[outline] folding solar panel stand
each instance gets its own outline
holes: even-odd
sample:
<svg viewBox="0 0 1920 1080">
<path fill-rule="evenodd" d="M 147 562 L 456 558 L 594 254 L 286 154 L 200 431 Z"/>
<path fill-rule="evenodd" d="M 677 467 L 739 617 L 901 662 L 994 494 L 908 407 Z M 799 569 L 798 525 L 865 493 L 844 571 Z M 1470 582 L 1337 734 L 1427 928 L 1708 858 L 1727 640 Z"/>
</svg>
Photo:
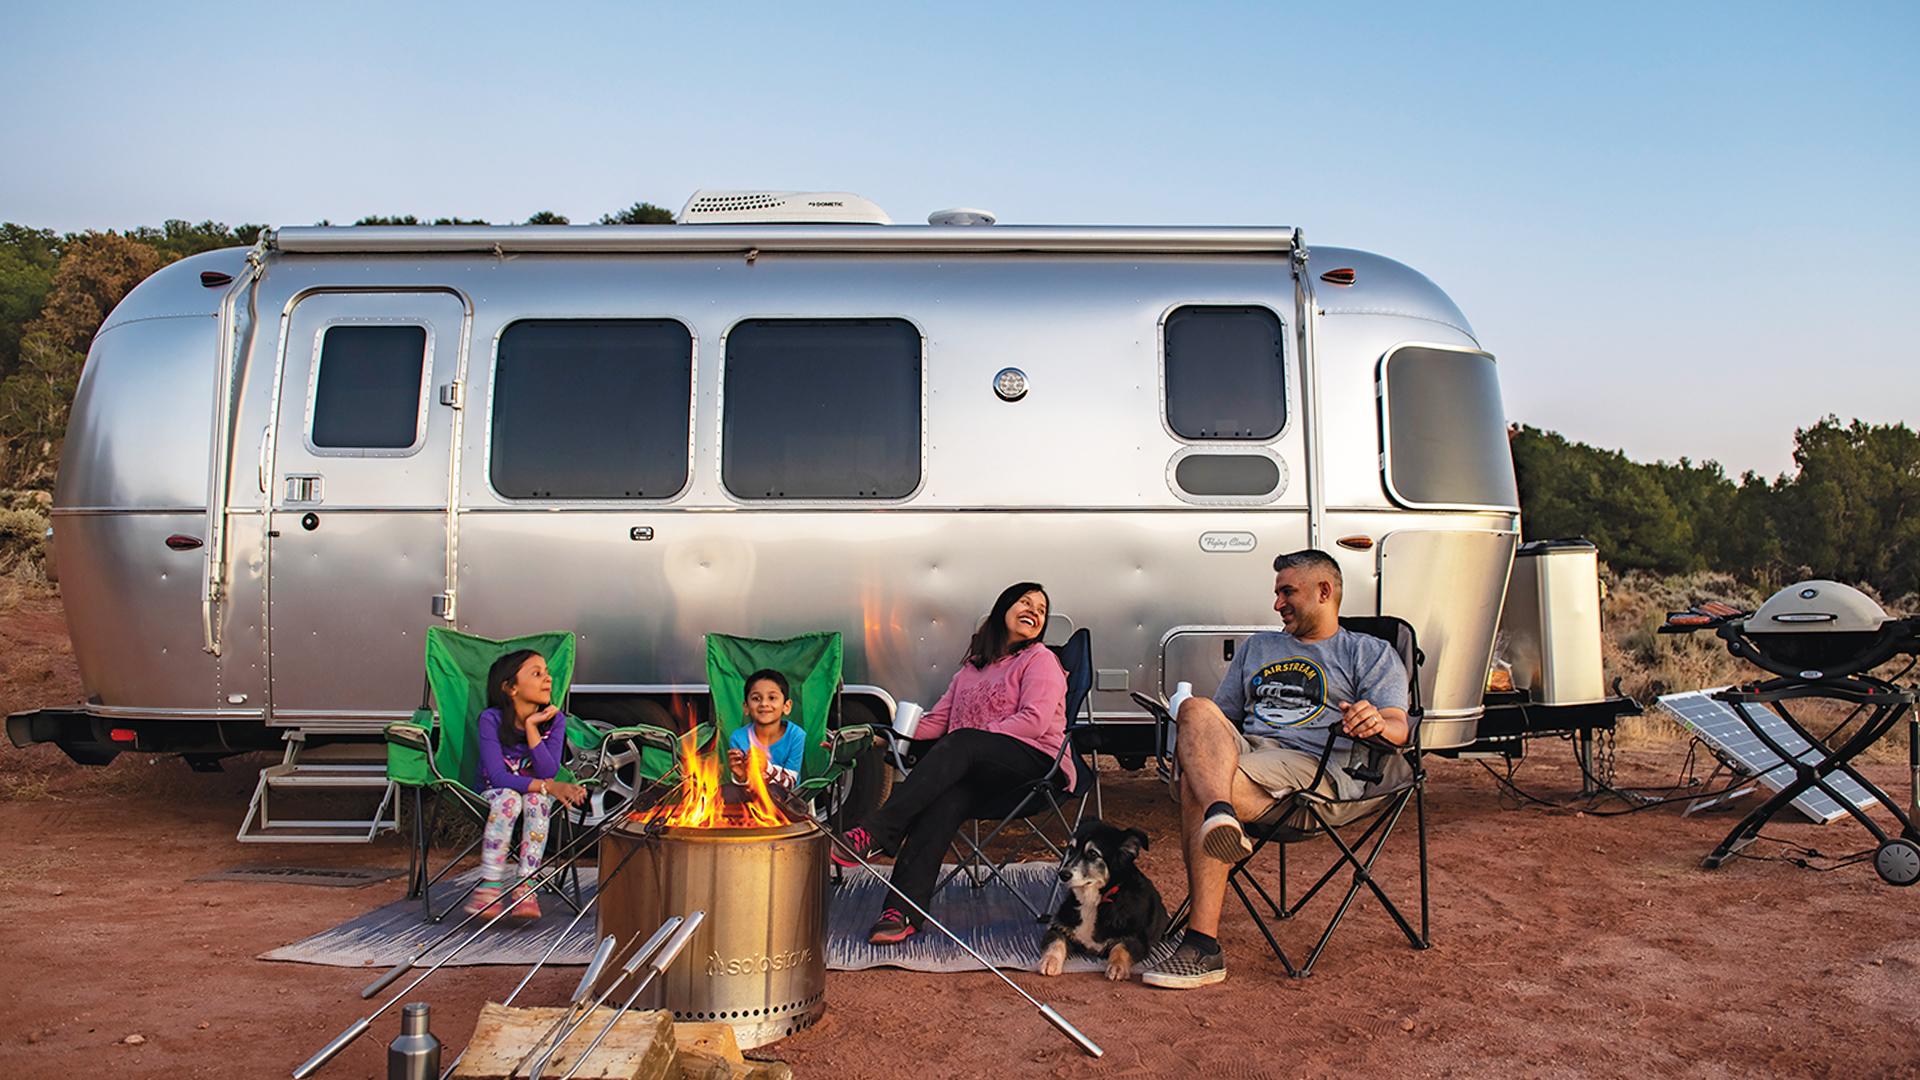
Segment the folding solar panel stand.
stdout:
<svg viewBox="0 0 1920 1080">
<path fill-rule="evenodd" d="M 1050 646 L 1067 674 L 1065 713 L 1068 722 L 1063 743 L 1045 777 L 1010 791 L 982 810 L 954 839 L 957 865 L 939 880 L 936 892 L 964 872 L 975 889 L 998 881 L 1039 921 L 1047 921 L 1059 889 L 1057 881 L 1044 908 L 1037 908 L 1003 876 L 1007 866 L 1020 859 L 1037 840 L 1055 862 L 1063 860 L 1065 836 L 1079 825 L 1090 791 L 1097 799 L 1098 775 L 1090 749 L 1098 744 L 1098 731 L 1091 714 L 1090 697 L 1094 671 L 1088 630 L 1080 627 L 1061 646 Z M 1015 822 L 1026 824 L 1027 830 L 1014 847 L 996 859 L 986 850 Z M 1081 801 L 1073 822 L 1067 822 L 1065 807 L 1076 799 Z M 1045 831 L 1050 824 L 1059 828 L 1064 836 L 1058 844 Z M 979 833 L 982 821 L 996 822 L 984 837 Z"/>
<path fill-rule="evenodd" d="M 1850 762 L 1905 717 L 1912 718 L 1915 693 L 1871 677 L 1857 675 L 1835 681 L 1804 681 L 1782 677 L 1749 688 L 1729 689 L 1712 696 L 1730 705 L 1756 737 L 1794 771 L 1794 779 L 1746 816 L 1704 860 L 1705 869 L 1716 869 L 1753 843 L 1766 823 L 1806 793 L 1817 790 L 1835 801 L 1874 836 L 1879 845 L 1875 862 L 1878 873 L 1891 884 L 1910 885 L 1920 880 L 1920 831 L 1914 827 L 1920 808 L 1902 806 L 1856 770 Z M 1827 698 L 1855 703 L 1871 710 L 1863 724 L 1839 746 L 1831 746 L 1803 725 L 1786 705 L 1789 701 L 1807 698 Z M 1830 782 L 1835 773 L 1849 778 L 1896 818 L 1898 830 L 1891 833 Z M 1768 709 L 1809 745 L 1822 751 L 1819 761 L 1809 762 L 1780 743 L 1753 709 Z M 1920 743 L 1910 719 L 1909 757 L 1916 788 L 1920 792 Z"/>
<path fill-rule="evenodd" d="M 1367 889 L 1417 951 L 1431 947 L 1427 833 L 1424 812 L 1425 773 L 1419 747 L 1420 695 L 1418 672 L 1423 658 L 1410 625 L 1392 616 L 1353 616 L 1340 618 L 1343 628 L 1378 637 L 1394 645 L 1409 673 L 1411 738 L 1406 748 L 1369 740 L 1370 765 L 1378 779 L 1367 779 L 1361 795 L 1351 801 L 1327 797 L 1314 792 L 1330 764 L 1337 728 L 1331 730 L 1320 757 L 1314 784 L 1281 800 L 1267 816 L 1243 826 L 1253 845 L 1252 853 L 1232 867 L 1227 880 L 1290 977 L 1307 978 L 1363 888 Z M 1374 869 L 1399 821 L 1410 805 L 1414 810 L 1418 848 L 1419 926 L 1417 930 L 1379 883 Z M 1267 921 L 1290 921 L 1345 869 L 1350 872 L 1348 887 L 1303 963 L 1296 966 L 1277 940 Z M 1324 837 L 1338 849 L 1337 860 L 1296 900 L 1289 902 L 1287 852 L 1290 845 Z M 1270 894 L 1254 873 L 1255 861 L 1270 843 L 1278 846 L 1278 898 Z M 1176 928 L 1184 925 L 1190 909 L 1184 901 L 1172 919 Z M 1166 710 L 1147 699 L 1163 719 Z"/>
</svg>

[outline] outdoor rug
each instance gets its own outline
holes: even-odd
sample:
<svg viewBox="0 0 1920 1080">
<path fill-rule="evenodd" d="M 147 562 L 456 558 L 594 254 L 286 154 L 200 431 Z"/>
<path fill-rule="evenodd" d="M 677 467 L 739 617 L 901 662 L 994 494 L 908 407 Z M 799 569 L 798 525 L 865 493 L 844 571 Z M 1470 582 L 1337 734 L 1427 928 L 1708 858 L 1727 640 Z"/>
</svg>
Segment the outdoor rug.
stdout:
<svg viewBox="0 0 1920 1080">
<path fill-rule="evenodd" d="M 831 970 L 860 970 L 884 965 L 922 972 L 952 972 L 981 969 L 981 964 L 951 939 L 930 924 L 900 943 L 886 946 L 868 945 L 867 934 L 883 908 L 900 905 L 889 891 L 864 870 L 851 869 L 830 895 L 827 964 Z M 1040 942 L 1046 927 L 1002 885 L 994 881 L 975 889 L 962 874 L 937 894 L 928 912 L 997 968 L 1033 970 L 1041 958 Z M 1028 862 L 1007 867 L 1002 875 L 1039 910 L 1051 914 L 1047 902 L 1057 874 L 1054 863 Z M 1105 962 L 1088 957 L 1069 957 L 1065 971 L 1102 971 Z M 1146 958 L 1154 961 L 1172 952 L 1178 940 L 1170 938 Z M 1144 965 L 1144 960 L 1133 965 L 1137 973 Z M 1054 897 L 1055 910 L 1062 897 Z"/>
<path fill-rule="evenodd" d="M 867 933 L 882 909 L 894 902 L 884 886 L 865 871 L 854 868 L 829 890 L 827 967 L 832 970 L 859 970 L 886 965 L 925 973 L 980 970 L 980 963 L 932 925 L 897 945 L 878 947 L 867 944 Z M 259 959 L 352 967 L 383 968 L 398 964 L 443 935 L 464 917 L 457 909 L 437 926 L 423 921 L 419 900 L 399 900 L 305 939 L 260 955 Z M 1044 926 L 999 883 L 973 889 L 961 875 L 937 895 L 929 912 L 996 967 L 1029 971 L 1038 965 Z M 540 920 L 501 920 L 451 960 L 447 966 L 502 965 L 531 966 L 565 933 L 549 965 L 586 965 L 594 949 L 595 920 L 592 911 L 570 932 L 565 932 L 574 912 L 565 904 L 543 893 Z M 1045 910 L 1055 871 L 1054 864 L 1035 862 L 1011 866 L 1004 874 L 1038 908 Z M 478 879 L 478 868 L 436 884 L 431 891 L 435 911 L 454 905 Z M 472 936 L 482 923 L 477 919 L 420 961 L 430 967 Z M 593 895 L 598 872 L 589 866 L 580 870 L 583 903 Z M 1075 956 L 1068 961 L 1067 971 L 1102 971 L 1104 962 Z M 1167 941 L 1148 958 L 1156 960 L 1172 951 L 1175 941 Z"/>
<path fill-rule="evenodd" d="M 385 968 L 402 962 L 443 935 L 464 918 L 458 903 L 478 880 L 479 868 L 442 880 L 430 889 L 434 910 L 455 908 L 438 926 L 424 921 L 419 900 L 399 900 L 295 943 L 260 954 L 260 959 L 336 966 Z M 540 959 L 573 919 L 574 911 L 558 898 L 541 893 L 542 916 L 537 920 L 503 919 L 454 957 L 447 966 L 500 965 L 530 966 Z M 593 953 L 595 921 L 591 910 L 565 938 L 549 963 L 586 965 Z M 423 966 L 431 966 L 473 935 L 485 922 L 477 918 L 422 960 Z M 598 872 L 592 866 L 580 868 L 581 903 L 592 897 Z"/>
<path fill-rule="evenodd" d="M 190 878 L 190 882 L 234 881 L 281 883 L 328 887 L 357 888 L 402 876 L 407 872 L 401 869 L 370 867 L 337 867 L 333 868 L 262 865 L 232 868 Z"/>
</svg>

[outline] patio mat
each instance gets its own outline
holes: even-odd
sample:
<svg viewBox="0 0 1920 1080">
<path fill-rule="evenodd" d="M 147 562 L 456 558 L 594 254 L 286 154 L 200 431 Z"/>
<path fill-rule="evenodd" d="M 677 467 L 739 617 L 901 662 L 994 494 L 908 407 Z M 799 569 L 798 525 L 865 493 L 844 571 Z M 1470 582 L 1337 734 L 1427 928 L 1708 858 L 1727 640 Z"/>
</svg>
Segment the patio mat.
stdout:
<svg viewBox="0 0 1920 1080">
<path fill-rule="evenodd" d="M 263 865 L 232 868 L 190 878 L 191 882 L 223 881 L 274 882 L 329 887 L 355 888 L 403 876 L 406 870 L 372 867 L 341 867 L 329 868 Z"/>
<path fill-rule="evenodd" d="M 456 908 L 439 926 L 423 921 L 419 900 L 399 900 L 298 942 L 261 954 L 259 959 L 354 967 L 385 967 L 400 963 L 451 929 L 465 916 L 457 910 L 458 901 L 479 879 L 478 867 L 432 886 L 431 895 L 436 912 L 452 905 Z M 501 965 L 530 966 L 541 958 L 573 917 L 574 911 L 557 897 L 541 894 L 542 917 L 537 920 L 502 919 L 449 962 L 448 966 Z M 586 964 L 594 949 L 594 919 L 591 911 L 566 937 L 549 964 Z M 429 967 L 466 940 L 483 924 L 477 919 L 421 961 Z M 582 903 L 592 895 L 597 873 L 594 867 L 580 868 Z"/>
<path fill-rule="evenodd" d="M 826 965 L 830 970 L 860 970 L 885 965 L 928 973 L 979 970 L 979 962 L 932 926 L 894 946 L 876 947 L 866 943 L 869 927 L 889 901 L 884 885 L 856 868 L 830 890 Z M 457 912 L 440 925 L 425 924 L 418 900 L 399 900 L 305 939 L 260 955 L 260 959 L 337 966 L 381 968 L 399 963 L 446 932 L 462 917 Z M 1029 970 L 1038 965 L 1043 926 L 999 884 L 973 889 L 961 876 L 938 895 L 929 911 L 997 967 Z M 533 965 L 563 931 L 574 913 L 562 902 L 542 895 L 543 916 L 536 921 L 501 920 L 450 961 L 448 966 Z M 1052 863 L 1027 863 L 1008 868 L 1007 877 L 1043 911 L 1055 876 Z M 584 965 L 592 958 L 596 922 L 591 912 L 564 939 L 548 965 Z M 453 904 L 478 880 L 478 868 L 435 885 L 432 892 L 435 911 Z M 477 921 L 421 960 L 430 967 L 478 929 Z M 582 902 L 593 895 L 597 873 L 593 867 L 581 868 Z M 1068 971 L 1103 970 L 1103 962 L 1076 956 L 1068 960 Z M 1172 939 L 1149 956 L 1152 960 L 1172 951 Z"/>
<path fill-rule="evenodd" d="M 853 970 L 889 966 L 924 972 L 953 972 L 980 969 L 982 965 L 946 935 L 930 925 L 898 944 L 877 947 L 867 943 L 868 930 L 883 908 L 897 904 L 897 899 L 864 870 L 852 869 L 830 895 L 827 965 L 830 970 Z M 1003 887 L 995 882 L 973 889 L 963 874 L 937 894 L 928 912 L 997 968 L 1032 970 L 1040 963 L 1040 940 L 1046 928 Z M 1003 875 L 1039 909 L 1048 912 L 1047 902 L 1055 879 L 1056 864 L 1032 862 L 1007 867 Z M 1068 959 L 1065 971 L 1104 971 L 1104 961 L 1076 956 Z M 1178 938 L 1163 942 L 1146 960 L 1157 960 L 1173 951 Z M 1147 961 L 1134 964 L 1137 973 Z"/>
</svg>

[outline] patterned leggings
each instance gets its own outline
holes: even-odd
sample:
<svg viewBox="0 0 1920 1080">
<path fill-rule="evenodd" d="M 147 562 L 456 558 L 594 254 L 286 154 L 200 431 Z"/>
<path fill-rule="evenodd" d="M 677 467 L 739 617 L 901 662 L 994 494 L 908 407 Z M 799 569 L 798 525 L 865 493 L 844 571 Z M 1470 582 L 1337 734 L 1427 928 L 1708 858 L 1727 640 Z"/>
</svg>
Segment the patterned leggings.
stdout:
<svg viewBox="0 0 1920 1080">
<path fill-rule="evenodd" d="M 548 794 L 522 793 L 507 788 L 494 788 L 481 793 L 490 805 L 490 812 L 484 829 L 481 853 L 482 881 L 503 883 L 512 879 L 506 872 L 507 851 L 516 817 L 523 820 L 520 860 L 520 876 L 529 876 L 538 871 L 548 834 L 550 813 L 554 800 Z"/>
</svg>

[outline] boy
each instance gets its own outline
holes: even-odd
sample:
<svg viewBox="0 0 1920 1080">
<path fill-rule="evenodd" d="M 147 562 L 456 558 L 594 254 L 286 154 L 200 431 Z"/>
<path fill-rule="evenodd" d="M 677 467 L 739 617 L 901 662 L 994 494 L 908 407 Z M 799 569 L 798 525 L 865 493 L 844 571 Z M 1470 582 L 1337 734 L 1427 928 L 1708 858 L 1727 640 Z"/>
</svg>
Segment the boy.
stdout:
<svg viewBox="0 0 1920 1080">
<path fill-rule="evenodd" d="M 780 672 L 764 668 L 746 678 L 744 709 L 747 722 L 735 731 L 729 742 L 728 759 L 734 782 L 746 784 L 750 745 L 758 745 L 766 757 L 766 780 L 790 790 L 798 787 L 805 747 L 805 732 L 797 725 L 786 721 L 793 708 L 788 681 Z"/>
</svg>

